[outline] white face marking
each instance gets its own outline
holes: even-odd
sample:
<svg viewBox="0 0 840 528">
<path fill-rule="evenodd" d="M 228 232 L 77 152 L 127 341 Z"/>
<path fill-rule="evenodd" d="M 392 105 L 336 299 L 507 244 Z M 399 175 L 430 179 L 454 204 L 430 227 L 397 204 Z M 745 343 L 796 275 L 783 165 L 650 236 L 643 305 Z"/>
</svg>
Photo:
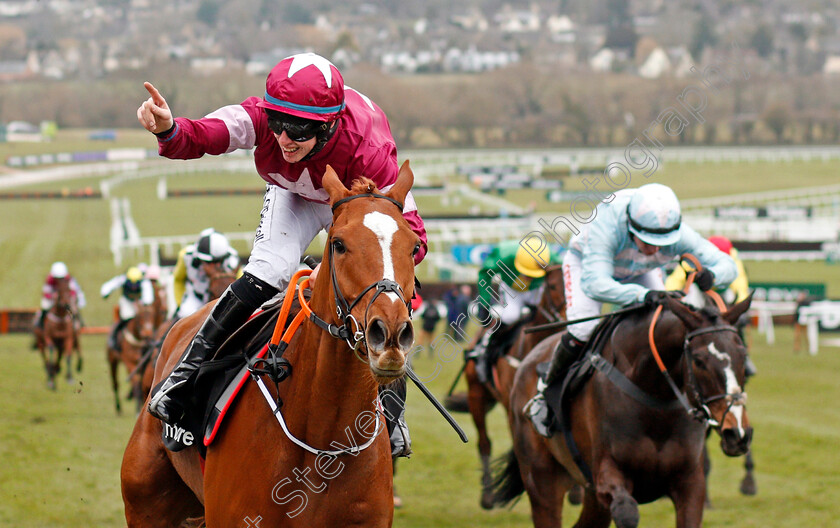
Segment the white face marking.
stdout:
<svg viewBox="0 0 840 528">
<path fill-rule="evenodd" d="M 374 233 L 378 241 L 382 251 L 383 273 L 383 278 L 388 280 L 395 281 L 395 276 L 391 249 L 393 234 L 397 231 L 398 227 L 396 221 L 391 217 L 385 214 L 378 212 L 366 213 L 363 224 Z M 399 297 L 393 292 L 386 292 L 386 295 L 394 302 L 398 301 Z"/>
<path fill-rule="evenodd" d="M 738 395 L 743 392 L 737 381 L 734 371 L 731 366 L 731 359 L 729 355 L 718 350 L 713 342 L 708 347 L 709 352 L 725 364 L 724 372 L 726 380 L 726 393 L 732 395 Z M 737 422 L 740 433 L 744 435 L 743 424 L 743 404 L 736 403 L 730 409 Z"/>
</svg>

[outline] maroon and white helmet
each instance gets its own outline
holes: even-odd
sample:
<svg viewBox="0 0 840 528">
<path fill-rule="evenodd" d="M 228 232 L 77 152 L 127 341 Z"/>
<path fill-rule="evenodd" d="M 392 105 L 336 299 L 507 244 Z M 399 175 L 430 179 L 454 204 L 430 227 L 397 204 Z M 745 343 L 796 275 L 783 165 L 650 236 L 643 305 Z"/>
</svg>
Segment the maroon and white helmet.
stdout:
<svg viewBox="0 0 840 528">
<path fill-rule="evenodd" d="M 288 57 L 282 60 L 272 69 L 267 78 L 264 100 L 258 103 L 259 107 L 307 119 L 323 122 L 331 121 L 339 115 L 344 107 L 344 80 L 338 69 L 328 59 L 313 53 L 303 53 Z"/>
<path fill-rule="evenodd" d="M 61 279 L 67 277 L 69 273 L 67 266 L 64 262 L 59 261 L 52 264 L 50 270 L 50 274 L 53 278 L 57 279 Z"/>
</svg>

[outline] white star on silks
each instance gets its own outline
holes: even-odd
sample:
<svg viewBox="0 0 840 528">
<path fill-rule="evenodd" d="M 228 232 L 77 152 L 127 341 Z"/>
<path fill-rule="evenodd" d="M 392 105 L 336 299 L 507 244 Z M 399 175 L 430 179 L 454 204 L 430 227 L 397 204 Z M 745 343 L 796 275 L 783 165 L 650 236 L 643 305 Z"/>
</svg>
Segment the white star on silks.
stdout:
<svg viewBox="0 0 840 528">
<path fill-rule="evenodd" d="M 332 76 L 330 67 L 332 63 L 323 57 L 312 53 L 302 53 L 294 56 L 288 72 L 288 77 L 290 78 L 299 71 L 308 66 L 313 65 L 319 69 L 323 75 L 328 87 L 331 87 Z"/>
</svg>

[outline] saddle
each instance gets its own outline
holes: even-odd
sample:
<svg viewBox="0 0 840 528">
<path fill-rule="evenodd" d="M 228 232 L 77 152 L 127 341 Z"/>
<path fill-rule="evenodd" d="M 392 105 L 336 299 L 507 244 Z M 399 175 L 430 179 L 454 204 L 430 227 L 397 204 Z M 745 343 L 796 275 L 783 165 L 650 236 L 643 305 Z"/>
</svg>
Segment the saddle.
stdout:
<svg viewBox="0 0 840 528">
<path fill-rule="evenodd" d="M 194 386 L 184 420 L 174 425 L 164 424 L 162 439 L 165 447 L 171 451 L 177 451 L 194 446 L 198 448 L 201 456 L 205 457 L 206 449 L 215 438 L 227 413 L 234 405 L 237 396 L 247 380 L 251 362 L 267 345 L 273 333 L 282 302 L 277 301 L 252 317 L 226 340 L 211 359 L 205 360 L 199 368 L 194 381 Z M 287 327 L 300 308 L 296 299 L 287 321 Z"/>
<path fill-rule="evenodd" d="M 544 397 L 551 411 L 552 419 L 549 427 L 549 431 L 566 431 L 569 427 L 564 423 L 568 417 L 568 405 L 572 397 L 580 391 L 596 370 L 594 358 L 599 358 L 603 360 L 601 353 L 607 340 L 615 327 L 622 320 L 621 316 L 607 315 L 594 330 L 591 338 L 582 352 L 580 357 L 568 368 L 563 378 L 556 380 L 543 391 Z M 551 361 L 538 364 L 536 368 L 539 378 L 544 382 Z M 558 341 L 557 347 L 561 346 Z"/>
</svg>

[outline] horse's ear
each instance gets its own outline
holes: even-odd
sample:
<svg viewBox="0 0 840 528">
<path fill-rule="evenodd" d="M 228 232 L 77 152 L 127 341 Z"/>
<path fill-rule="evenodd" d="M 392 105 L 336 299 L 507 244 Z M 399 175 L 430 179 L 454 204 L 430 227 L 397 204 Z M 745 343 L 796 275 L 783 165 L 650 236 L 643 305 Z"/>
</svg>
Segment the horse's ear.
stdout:
<svg viewBox="0 0 840 528">
<path fill-rule="evenodd" d="M 753 290 L 746 299 L 738 303 L 724 313 L 722 315 L 723 319 L 731 325 L 735 325 L 738 320 L 750 307 L 754 292 Z"/>
<path fill-rule="evenodd" d="M 402 204 L 404 204 L 405 198 L 412 186 L 414 181 L 414 177 L 413 172 L 409 166 L 409 162 L 407 159 L 400 167 L 397 180 L 393 186 L 388 192 L 387 195 Z"/>
<path fill-rule="evenodd" d="M 688 331 L 692 331 L 702 326 L 703 322 L 702 316 L 696 312 L 688 305 L 672 297 L 666 297 L 664 301 L 666 307 L 678 317 L 685 325 Z"/>
<path fill-rule="evenodd" d="M 350 195 L 350 191 L 343 184 L 334 170 L 330 165 L 327 165 L 325 173 L 322 182 L 323 188 L 328 192 L 330 199 L 330 204 L 332 205 L 339 200 L 344 198 Z"/>
</svg>

